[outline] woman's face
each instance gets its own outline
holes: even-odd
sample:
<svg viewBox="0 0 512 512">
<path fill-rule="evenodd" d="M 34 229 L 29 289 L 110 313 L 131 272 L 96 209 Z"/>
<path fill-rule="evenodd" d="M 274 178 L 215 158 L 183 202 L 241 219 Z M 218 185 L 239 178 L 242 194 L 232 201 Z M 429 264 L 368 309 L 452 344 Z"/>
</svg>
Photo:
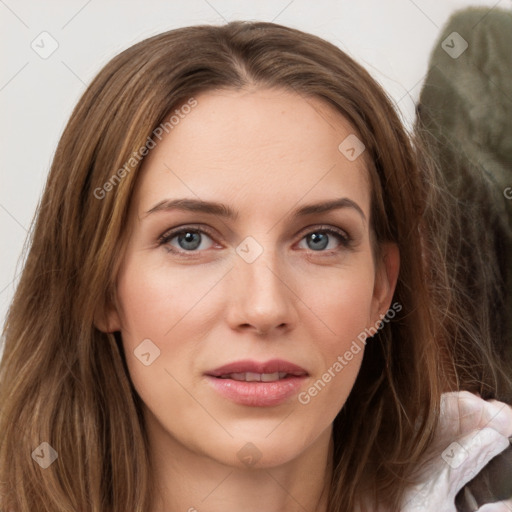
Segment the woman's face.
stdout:
<svg viewBox="0 0 512 512">
<path fill-rule="evenodd" d="M 197 105 L 151 150 L 144 163 L 131 206 L 128 243 L 117 282 L 118 306 L 109 315 L 105 330 L 120 330 L 132 381 L 144 404 L 148 429 L 161 446 L 177 446 L 226 464 L 269 466 L 291 461 L 314 443 L 329 439 L 333 420 L 346 401 L 360 368 L 364 346 L 361 333 L 374 326 L 389 307 L 398 269 L 398 254 L 394 247 L 385 248 L 385 264 L 374 262 L 370 237 L 370 186 L 363 155 L 350 123 L 319 99 L 303 98 L 290 91 L 262 89 L 222 90 L 196 95 Z"/>
</svg>

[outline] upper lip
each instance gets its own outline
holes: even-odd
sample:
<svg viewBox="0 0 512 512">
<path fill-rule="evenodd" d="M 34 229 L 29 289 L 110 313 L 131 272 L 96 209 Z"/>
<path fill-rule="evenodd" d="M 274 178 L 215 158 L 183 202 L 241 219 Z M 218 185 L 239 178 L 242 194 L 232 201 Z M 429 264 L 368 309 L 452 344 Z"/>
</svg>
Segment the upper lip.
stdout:
<svg viewBox="0 0 512 512">
<path fill-rule="evenodd" d="M 251 360 L 246 360 L 236 361 L 222 366 L 210 371 L 206 372 L 207 375 L 216 377 L 236 373 L 247 373 L 245 372 L 264 374 L 270 374 L 278 372 L 281 372 L 297 376 L 305 376 L 309 374 L 305 369 L 297 365 L 287 361 L 279 359 L 275 359 L 264 362 L 259 362 Z"/>
</svg>

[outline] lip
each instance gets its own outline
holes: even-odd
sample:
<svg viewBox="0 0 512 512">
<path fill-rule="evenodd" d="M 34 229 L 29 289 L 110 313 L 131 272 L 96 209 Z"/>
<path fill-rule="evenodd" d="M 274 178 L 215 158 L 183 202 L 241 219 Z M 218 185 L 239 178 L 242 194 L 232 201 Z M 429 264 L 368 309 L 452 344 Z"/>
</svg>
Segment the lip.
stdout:
<svg viewBox="0 0 512 512">
<path fill-rule="evenodd" d="M 293 363 L 279 359 L 275 359 L 264 362 L 249 360 L 238 361 L 227 364 L 205 373 L 208 382 L 214 390 L 224 397 L 238 404 L 259 407 L 267 407 L 279 405 L 285 402 L 292 396 L 296 394 L 304 381 L 309 375 L 305 369 Z M 219 378 L 223 375 L 248 372 L 255 373 L 270 373 L 283 372 L 289 374 L 284 378 L 272 382 L 252 381 L 248 382 L 225 378 Z"/>
<path fill-rule="evenodd" d="M 258 373 L 268 373 L 283 372 L 298 376 L 309 374 L 305 369 L 297 365 L 282 359 L 274 359 L 264 362 L 259 362 L 251 360 L 243 360 L 230 363 L 217 368 L 211 371 L 206 372 L 206 375 L 217 377 L 228 374 L 249 372 Z"/>
</svg>

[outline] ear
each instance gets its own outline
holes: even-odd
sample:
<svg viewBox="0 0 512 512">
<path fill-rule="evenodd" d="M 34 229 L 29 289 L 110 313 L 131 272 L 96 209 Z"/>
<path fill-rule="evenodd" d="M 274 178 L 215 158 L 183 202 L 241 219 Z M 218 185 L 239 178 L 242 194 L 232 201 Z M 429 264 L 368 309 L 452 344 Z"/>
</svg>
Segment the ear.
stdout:
<svg viewBox="0 0 512 512">
<path fill-rule="evenodd" d="M 94 326 L 99 330 L 105 333 L 112 333 L 121 330 L 121 325 L 120 316 L 118 312 L 117 307 L 110 303 L 110 304 L 105 306 L 100 309 L 98 308 L 95 314 L 94 319 Z"/>
<path fill-rule="evenodd" d="M 400 264 L 400 254 L 397 244 L 393 243 L 386 243 L 381 246 L 379 258 L 375 265 L 376 271 L 372 304 L 372 322 L 376 323 L 381 320 L 381 315 L 384 316 L 390 307 L 393 296 L 395 290 L 399 272 Z"/>
</svg>

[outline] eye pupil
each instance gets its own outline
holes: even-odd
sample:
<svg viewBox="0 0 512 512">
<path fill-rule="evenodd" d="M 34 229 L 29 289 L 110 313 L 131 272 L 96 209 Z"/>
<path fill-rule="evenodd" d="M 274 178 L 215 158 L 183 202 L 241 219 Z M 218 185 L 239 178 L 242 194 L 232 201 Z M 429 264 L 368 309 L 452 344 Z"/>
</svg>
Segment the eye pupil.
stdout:
<svg viewBox="0 0 512 512">
<path fill-rule="evenodd" d="M 328 235 L 324 233 L 313 233 L 309 235 L 309 237 L 313 244 L 317 244 L 318 245 L 313 245 L 312 249 L 315 250 L 321 250 L 326 248 L 328 244 Z"/>
</svg>

